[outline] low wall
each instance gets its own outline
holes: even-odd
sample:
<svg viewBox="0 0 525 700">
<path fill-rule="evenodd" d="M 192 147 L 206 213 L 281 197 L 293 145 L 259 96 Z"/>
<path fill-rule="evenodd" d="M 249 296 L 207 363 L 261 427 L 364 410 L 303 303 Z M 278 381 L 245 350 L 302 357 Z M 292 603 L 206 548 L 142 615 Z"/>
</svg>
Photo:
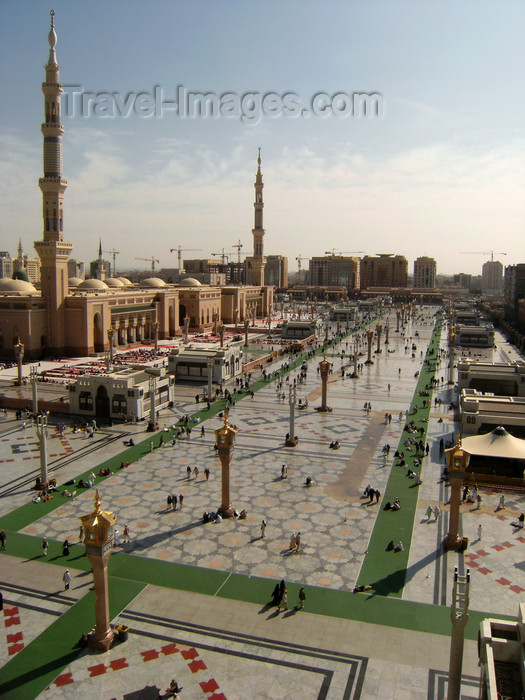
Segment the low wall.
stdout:
<svg viewBox="0 0 525 700">
<path fill-rule="evenodd" d="M 70 414 L 70 406 L 68 401 L 46 401 L 38 399 L 38 409 L 41 411 L 48 411 L 53 414 Z M 18 398 L 0 395 L 0 408 L 16 410 L 20 409 L 24 410 L 28 408 L 32 411 L 32 400 Z"/>
</svg>

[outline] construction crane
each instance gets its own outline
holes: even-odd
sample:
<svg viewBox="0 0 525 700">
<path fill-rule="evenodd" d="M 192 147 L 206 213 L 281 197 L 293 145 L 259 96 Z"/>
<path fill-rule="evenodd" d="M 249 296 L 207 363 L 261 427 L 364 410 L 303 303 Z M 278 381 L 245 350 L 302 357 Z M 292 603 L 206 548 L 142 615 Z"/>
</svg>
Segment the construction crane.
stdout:
<svg viewBox="0 0 525 700">
<path fill-rule="evenodd" d="M 505 252 L 496 251 L 490 250 L 492 251 L 480 251 L 462 252 L 459 254 L 465 254 L 472 255 L 479 254 L 486 255 L 490 255 L 491 262 L 495 261 L 494 260 L 494 254 L 499 255 L 507 255 L 507 253 Z"/>
<path fill-rule="evenodd" d="M 229 260 L 229 254 L 228 254 L 224 252 L 224 248 L 222 248 L 222 252 L 218 253 L 212 253 L 212 256 L 220 256 L 221 258 L 221 264 L 223 265 L 228 264 Z"/>
<path fill-rule="evenodd" d="M 302 260 L 307 260 L 310 258 L 299 256 L 295 257 L 298 264 L 298 276 L 297 278 L 299 283 L 303 280 L 301 279 L 302 265 Z"/>
<path fill-rule="evenodd" d="M 335 248 L 329 251 L 325 251 L 325 255 L 329 255 L 336 256 L 334 255 L 354 254 L 365 254 L 365 251 L 338 251 L 336 254 L 336 249 Z"/>
<path fill-rule="evenodd" d="M 237 244 L 233 244 L 232 247 L 237 249 L 237 283 L 239 283 L 240 285 L 241 277 L 241 250 L 243 246 L 243 245 L 239 239 Z"/>
<path fill-rule="evenodd" d="M 111 250 L 106 250 L 101 252 L 108 254 L 111 254 L 113 258 L 113 277 L 116 277 L 116 256 L 121 253 L 114 249 Z"/>
<path fill-rule="evenodd" d="M 149 262 L 151 262 L 151 271 L 154 272 L 155 270 L 155 263 L 160 263 L 160 261 L 159 260 L 154 258 L 155 257 L 147 258 L 135 257 L 136 260 L 141 260 Z"/>
<path fill-rule="evenodd" d="M 183 249 L 180 245 L 176 248 L 171 248 L 170 253 L 177 252 L 178 260 L 178 266 L 179 272 L 183 272 L 182 261 L 182 252 L 196 251 L 200 251 L 203 249 Z"/>
</svg>

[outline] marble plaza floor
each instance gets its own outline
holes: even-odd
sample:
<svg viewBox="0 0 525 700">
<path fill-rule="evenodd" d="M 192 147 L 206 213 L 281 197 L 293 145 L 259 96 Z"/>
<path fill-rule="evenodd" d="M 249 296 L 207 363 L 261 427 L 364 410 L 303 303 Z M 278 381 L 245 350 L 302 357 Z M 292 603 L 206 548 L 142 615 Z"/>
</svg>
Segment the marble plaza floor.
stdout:
<svg viewBox="0 0 525 700">
<path fill-rule="evenodd" d="M 33 426 L 22 426 L 10 417 L 0 423 L 0 524 L 9 534 L 0 580 L 4 601 L 5 634 L 0 634 L 0 655 L 9 697 L 76 698 L 152 698 L 176 676 L 186 698 L 444 698 L 446 694 L 450 626 L 449 613 L 454 568 L 471 570 L 471 618 L 467 632 L 462 697 L 477 697 L 476 626 L 484 614 L 515 616 L 525 588 L 524 536 L 511 524 L 525 506 L 525 496 L 507 494 L 505 510 L 497 510 L 499 494 L 483 491 L 480 510 L 462 505 L 461 530 L 472 541 L 465 555 L 442 552 L 440 545 L 448 525 L 447 488 L 441 480 L 440 440 L 451 441 L 455 426 L 448 405 L 455 397 L 445 381 L 433 395 L 443 402 L 432 408 L 426 425 L 429 447 L 405 543 L 406 570 L 404 587 L 388 596 L 351 593 L 368 556 L 378 568 L 390 566 L 395 554 L 370 546 L 382 504 L 362 497 L 368 483 L 383 494 L 392 488 L 393 457 L 402 433 L 435 322 L 431 314 L 404 329 L 418 347 L 413 356 L 390 318 L 390 343 L 357 380 L 342 378 L 340 368 L 352 346 L 351 339 L 326 352 L 334 370 L 329 382 L 328 402 L 334 411 L 322 414 L 313 410 L 320 402 L 319 357 L 309 361 L 307 381 L 298 384 L 297 397 L 309 400 L 308 410 L 296 412 L 294 433 L 300 437 L 297 448 L 285 448 L 284 437 L 289 430 L 288 390 L 284 376 L 285 402 L 279 399 L 275 381 L 237 402 L 229 417 L 239 430 L 231 468 L 231 496 L 237 510 L 246 509 L 249 518 L 202 524 L 202 512 L 220 506 L 220 462 L 215 455 L 213 430 L 222 424 L 216 416 L 194 425 L 191 437 L 149 451 L 149 436 L 137 425 L 101 429 L 92 440 L 70 431 L 50 438 L 50 463 L 61 484 L 112 458 L 118 464 L 128 432 L 144 442 L 138 459 L 106 479 L 96 479 L 103 507 L 116 513 L 121 541 L 109 563 L 115 622 L 131 626 L 130 638 L 103 655 L 70 650 L 78 637 L 92 625 L 89 566 L 78 541 L 79 516 L 92 511 L 93 490 L 78 490 L 74 500 L 56 495 L 51 509 L 28 503 L 39 462 Z M 288 585 L 290 610 L 279 614 L 266 605 L 275 582 L 283 577 Z M 52 657 L 25 681 L 16 670 L 33 648 Z M 175 412 L 196 412 L 192 387 L 179 392 Z M 300 585 L 307 586 L 306 610 L 293 611 Z M 61 591 L 64 565 L 74 573 L 71 591 Z M 167 509 L 166 496 L 183 494 L 183 508 Z M 408 504 L 412 482 L 407 478 L 396 495 Z M 290 533 L 301 532 L 300 550 L 289 552 Z M 64 644 L 51 653 L 59 625 L 66 630 Z M 51 541 L 47 561 L 41 557 L 40 541 L 44 535 Z M 440 505 L 440 518 L 425 518 L 428 505 Z M 513 351 L 498 337 L 498 360 Z M 69 558 L 61 557 L 61 543 L 66 537 L 72 545 Z M 380 455 L 385 443 L 392 445 L 389 460 Z M 166 412 L 160 423 L 172 424 L 175 414 Z M 130 542 L 122 542 L 124 524 L 130 527 Z M 313 488 L 303 486 L 307 475 L 315 479 Z M 445 363 L 435 373 L 448 379 Z M 334 439 L 342 444 L 339 450 L 328 449 Z M 267 521 L 265 537 L 261 538 L 260 522 Z M 281 464 L 287 466 L 287 479 L 281 479 Z"/>
</svg>

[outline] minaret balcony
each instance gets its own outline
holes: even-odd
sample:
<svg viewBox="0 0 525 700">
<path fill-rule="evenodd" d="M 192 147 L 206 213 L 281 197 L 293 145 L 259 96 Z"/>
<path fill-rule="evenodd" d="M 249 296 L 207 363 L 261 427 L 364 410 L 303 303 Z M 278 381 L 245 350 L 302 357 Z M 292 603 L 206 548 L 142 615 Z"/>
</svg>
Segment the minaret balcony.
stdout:
<svg viewBox="0 0 525 700">
<path fill-rule="evenodd" d="M 41 124 L 41 130 L 44 135 L 55 135 L 58 133 L 63 134 L 65 129 L 64 130 L 64 125 L 60 123 L 60 120 L 55 122 L 46 122 Z"/>
</svg>

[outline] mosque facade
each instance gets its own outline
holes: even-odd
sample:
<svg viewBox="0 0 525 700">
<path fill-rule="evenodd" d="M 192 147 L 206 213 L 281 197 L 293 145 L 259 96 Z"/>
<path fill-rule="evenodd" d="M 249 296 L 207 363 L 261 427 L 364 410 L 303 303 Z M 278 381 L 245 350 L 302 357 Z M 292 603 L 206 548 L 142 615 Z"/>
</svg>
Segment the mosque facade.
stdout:
<svg viewBox="0 0 525 700">
<path fill-rule="evenodd" d="M 24 359 L 33 360 L 44 358 L 86 356 L 109 350 L 110 340 L 116 346 L 151 340 L 156 336 L 160 340 L 180 335 L 187 317 L 190 329 L 200 332 L 211 329 L 217 317 L 227 323 L 270 314 L 273 302 L 273 287 L 264 286 L 264 260 L 262 253 L 262 182 L 259 153 L 256 183 L 256 238 L 261 240 L 260 254 L 256 256 L 257 279 L 247 286 L 222 288 L 202 285 L 197 279 L 187 278 L 175 285 L 170 285 L 156 277 L 146 278 L 136 285 L 122 277 L 82 280 L 68 275 L 68 261 L 74 245 L 65 238 L 64 198 L 67 187 L 62 171 L 62 137 L 65 129 L 61 122 L 61 96 L 60 69 L 56 54 L 57 37 L 52 11 L 49 37 L 49 53 L 42 90 L 44 97 L 44 121 L 41 128 L 43 137 L 43 177 L 39 179 L 43 209 L 43 236 L 34 244 L 41 262 L 40 290 L 24 280 L 4 278 L 0 280 L 0 360 L 11 360 L 15 357 L 13 347 L 19 338 L 24 345 Z"/>
</svg>

